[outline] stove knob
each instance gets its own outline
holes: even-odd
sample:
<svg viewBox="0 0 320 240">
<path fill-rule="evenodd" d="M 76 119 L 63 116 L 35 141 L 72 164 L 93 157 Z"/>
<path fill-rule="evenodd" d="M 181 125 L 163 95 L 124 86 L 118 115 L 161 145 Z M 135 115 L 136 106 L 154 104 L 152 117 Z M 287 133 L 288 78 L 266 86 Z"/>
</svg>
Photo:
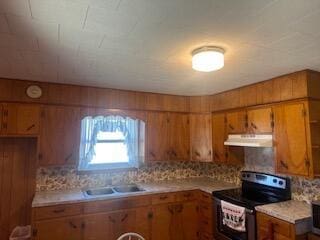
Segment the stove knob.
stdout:
<svg viewBox="0 0 320 240">
<path fill-rule="evenodd" d="M 250 178 L 250 174 L 245 175 L 248 177 L 246 178 Z"/>
<path fill-rule="evenodd" d="M 277 183 L 277 179 L 273 179 L 273 183 Z"/>
<path fill-rule="evenodd" d="M 283 181 L 279 181 L 278 183 L 279 185 L 283 185 Z"/>
<path fill-rule="evenodd" d="M 247 176 L 244 174 L 242 174 L 242 177 L 245 178 Z"/>
</svg>

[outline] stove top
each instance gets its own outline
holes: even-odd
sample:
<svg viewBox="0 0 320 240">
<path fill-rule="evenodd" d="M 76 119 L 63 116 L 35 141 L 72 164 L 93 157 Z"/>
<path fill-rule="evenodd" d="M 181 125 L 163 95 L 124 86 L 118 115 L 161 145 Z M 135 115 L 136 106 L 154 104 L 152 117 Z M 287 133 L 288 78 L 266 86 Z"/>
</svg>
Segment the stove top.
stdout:
<svg viewBox="0 0 320 240">
<path fill-rule="evenodd" d="M 241 177 L 242 175 L 242 187 L 240 188 L 218 191 L 212 193 L 215 198 L 229 202 L 236 205 L 246 207 L 247 209 L 254 210 L 255 206 L 278 202 L 287 200 L 291 199 L 290 183 L 289 179 L 268 174 L 253 172 L 243 171 Z"/>
</svg>

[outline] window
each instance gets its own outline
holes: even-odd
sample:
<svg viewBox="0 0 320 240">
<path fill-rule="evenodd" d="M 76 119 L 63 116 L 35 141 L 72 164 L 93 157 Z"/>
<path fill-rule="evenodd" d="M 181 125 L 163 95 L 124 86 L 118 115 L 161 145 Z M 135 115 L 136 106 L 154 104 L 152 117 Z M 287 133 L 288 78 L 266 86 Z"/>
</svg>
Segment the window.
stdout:
<svg viewBox="0 0 320 240">
<path fill-rule="evenodd" d="M 98 170 L 124 168 L 137 168 L 144 160 L 144 142 L 145 126 L 143 121 L 127 117 L 117 116 L 99 116 L 97 117 L 86 117 L 81 122 L 81 130 L 80 153 L 79 170 Z"/>
</svg>

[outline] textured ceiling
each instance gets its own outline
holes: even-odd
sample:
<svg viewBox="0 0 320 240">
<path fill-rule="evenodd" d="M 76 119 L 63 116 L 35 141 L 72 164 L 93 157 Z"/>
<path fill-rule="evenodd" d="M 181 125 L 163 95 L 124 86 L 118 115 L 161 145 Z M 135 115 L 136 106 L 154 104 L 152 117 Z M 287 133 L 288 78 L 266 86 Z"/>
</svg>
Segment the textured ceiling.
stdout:
<svg viewBox="0 0 320 240">
<path fill-rule="evenodd" d="M 0 77 L 56 82 L 185 95 L 197 95 L 210 94 L 271 78 L 283 74 L 308 68 L 320 71 L 320 0 L 0 0 Z M 216 45 L 226 48 L 225 67 L 217 72 L 203 73 L 192 70 L 190 51 L 203 45 Z"/>
</svg>

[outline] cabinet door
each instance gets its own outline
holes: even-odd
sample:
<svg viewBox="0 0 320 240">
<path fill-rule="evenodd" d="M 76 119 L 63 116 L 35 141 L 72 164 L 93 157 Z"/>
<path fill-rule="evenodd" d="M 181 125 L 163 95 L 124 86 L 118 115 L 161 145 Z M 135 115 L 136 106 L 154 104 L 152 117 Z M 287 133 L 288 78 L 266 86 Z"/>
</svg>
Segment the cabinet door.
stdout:
<svg viewBox="0 0 320 240">
<path fill-rule="evenodd" d="M 150 161 L 163 161 L 167 160 L 167 113 L 149 112 L 147 114 L 147 121 L 146 126 L 147 132 L 147 136 L 146 140 L 147 144 L 147 159 Z"/>
<path fill-rule="evenodd" d="M 224 144 L 224 140 L 225 141 L 227 136 L 226 131 L 226 123 L 225 114 L 221 113 L 219 114 L 213 114 L 212 117 L 212 134 L 213 154 L 213 158 L 215 162 L 225 162 L 226 160 L 226 148 Z"/>
<path fill-rule="evenodd" d="M 227 128 L 227 133 L 230 134 L 236 134 L 245 133 L 247 129 L 247 122 L 246 117 L 247 119 L 246 111 L 233 111 L 235 112 L 230 112 L 226 113 L 226 117 L 227 123 L 226 122 Z"/>
<path fill-rule="evenodd" d="M 55 106 L 45 106 L 41 114 L 42 120 L 40 135 L 40 166 L 53 165 L 73 165 L 78 161 L 79 155 L 80 131 L 80 109 L 75 107 Z"/>
<path fill-rule="evenodd" d="M 190 114 L 190 129 L 191 151 L 191 159 L 195 161 L 211 162 L 212 160 L 212 119 L 211 114 Z"/>
<path fill-rule="evenodd" d="M 9 103 L 3 105 L 3 109 L 5 114 L 3 120 L 5 124 L 5 128 L 3 129 L 3 133 L 9 135 L 35 135 L 39 133 L 40 108 L 38 105 L 24 104 L 13 104 Z"/>
<path fill-rule="evenodd" d="M 247 115 L 248 113 L 248 129 L 250 133 L 258 133 L 256 134 L 263 133 L 272 133 L 273 129 L 273 116 L 272 109 L 271 107 L 269 108 L 264 108 L 254 109 L 248 110 Z"/>
<path fill-rule="evenodd" d="M 110 234 L 109 225 L 109 221 L 107 212 L 102 214 L 94 214 L 85 216 L 83 220 L 84 225 L 83 236 L 83 240 L 98 240 L 103 239 Z"/>
<path fill-rule="evenodd" d="M 176 160 L 180 161 L 189 160 L 190 158 L 190 137 L 189 120 L 189 116 L 188 114 L 180 113 L 168 113 L 168 130 L 169 160 Z"/>
<path fill-rule="evenodd" d="M 307 151 L 306 121 L 306 109 L 304 103 L 291 103 L 287 104 L 281 105 L 274 107 L 275 126 L 274 133 L 274 140 L 276 151 L 276 168 L 278 173 L 283 173 L 288 174 L 308 176 L 309 174 L 309 165 Z"/>
<path fill-rule="evenodd" d="M 177 213 L 179 216 L 180 223 L 178 223 L 182 225 L 182 238 L 179 239 L 188 240 L 194 240 L 198 239 L 197 233 L 198 231 L 198 220 L 197 222 L 198 217 L 197 204 L 195 201 L 189 201 L 191 202 L 186 202 L 182 204 L 181 203 L 182 209 L 179 204 L 177 207 Z"/>
<path fill-rule="evenodd" d="M 174 215 L 175 213 L 174 208 L 174 204 L 165 204 L 161 205 L 153 206 L 153 210 L 152 227 L 151 226 L 152 231 L 151 236 L 152 240 L 180 240 L 176 238 L 176 233 L 177 231 L 181 231 L 181 225 L 177 225 L 175 219 Z"/>
<path fill-rule="evenodd" d="M 58 240 L 56 239 L 63 240 L 81 240 L 82 238 L 82 227 L 83 227 L 81 218 L 73 217 L 75 218 L 66 218 L 53 220 L 43 221 L 36 222 L 34 228 L 35 226 L 34 239 L 37 240 Z"/>
</svg>

